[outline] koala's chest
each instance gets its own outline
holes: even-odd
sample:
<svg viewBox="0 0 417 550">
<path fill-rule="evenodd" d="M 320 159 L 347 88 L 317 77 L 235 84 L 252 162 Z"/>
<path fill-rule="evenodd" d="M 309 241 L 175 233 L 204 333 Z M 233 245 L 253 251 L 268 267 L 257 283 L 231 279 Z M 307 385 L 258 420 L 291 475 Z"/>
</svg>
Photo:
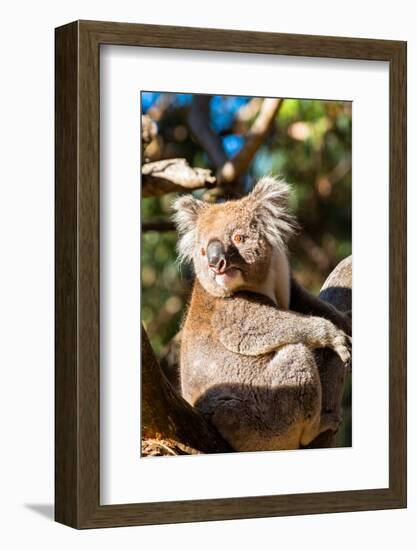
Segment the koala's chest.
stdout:
<svg viewBox="0 0 417 550">
<path fill-rule="evenodd" d="M 274 250 L 271 258 L 267 275 L 261 282 L 254 284 L 249 284 L 249 289 L 255 292 L 263 295 L 267 297 L 281 309 L 288 310 L 290 303 L 290 280 L 291 274 L 288 259 L 284 251 L 277 249 Z"/>
<path fill-rule="evenodd" d="M 275 251 L 271 260 L 271 263 L 267 280 L 267 284 L 269 285 L 269 293 L 264 293 L 268 296 L 275 302 L 280 309 L 288 310 L 290 303 L 290 269 L 288 260 L 285 253 L 282 251 Z"/>
<path fill-rule="evenodd" d="M 274 288 L 277 305 L 282 309 L 288 310 L 290 303 L 290 268 L 288 260 L 286 256 L 283 252 L 281 252 L 275 256 L 273 269 L 274 273 Z"/>
</svg>

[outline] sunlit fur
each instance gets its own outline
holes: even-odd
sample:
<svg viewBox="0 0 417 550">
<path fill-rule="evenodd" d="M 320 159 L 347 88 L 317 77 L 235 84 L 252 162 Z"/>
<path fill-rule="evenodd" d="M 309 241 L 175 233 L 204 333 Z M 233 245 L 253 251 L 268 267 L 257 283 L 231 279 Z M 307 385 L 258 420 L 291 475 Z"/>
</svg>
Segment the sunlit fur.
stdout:
<svg viewBox="0 0 417 550">
<path fill-rule="evenodd" d="M 197 235 L 197 219 L 202 212 L 208 210 L 208 216 L 216 215 L 222 208 L 225 212 L 233 205 L 233 210 L 241 209 L 243 214 L 249 214 L 271 246 L 285 247 L 297 226 L 295 219 L 288 210 L 288 203 L 290 192 L 290 187 L 284 180 L 269 176 L 260 179 L 252 191 L 245 198 L 215 205 L 208 204 L 189 195 L 179 197 L 173 204 L 174 214 L 173 219 L 177 227 L 180 237 L 178 245 L 178 250 L 182 261 L 192 261 Z"/>
<path fill-rule="evenodd" d="M 197 227 L 196 223 L 200 212 L 205 209 L 209 208 L 209 204 L 199 200 L 190 195 L 185 195 L 177 198 L 173 205 L 175 213 L 173 216 L 173 220 L 176 225 L 180 238 L 177 245 L 179 256 L 181 261 L 191 261 L 192 259 L 197 238 Z"/>
<path fill-rule="evenodd" d="M 251 193 L 241 201 L 253 206 L 253 212 L 254 218 L 259 224 L 261 231 L 272 247 L 284 248 L 298 226 L 295 219 L 289 211 L 288 204 L 290 193 L 290 186 L 283 180 L 275 178 L 271 176 L 267 176 L 260 179 Z"/>
<path fill-rule="evenodd" d="M 270 176 L 261 179 L 249 195 L 239 200 L 210 205 L 189 196 L 180 197 L 175 204 L 175 219 L 180 236 L 179 253 L 183 260 L 192 261 L 196 275 L 181 334 L 180 371 L 181 395 L 209 421 L 236 451 L 295 449 L 308 444 L 322 431 L 337 429 L 340 420 L 339 411 L 322 411 L 322 390 L 315 358 L 315 349 L 329 347 L 346 363 L 350 357 L 345 334 L 330 321 L 341 317 L 334 309 L 327 312 L 328 321 L 324 303 L 316 306 L 320 316 L 315 317 L 312 298 L 305 316 L 291 310 L 291 303 L 297 302 L 296 287 L 292 285 L 286 245 L 296 226 L 288 209 L 289 185 Z M 211 243 L 217 252 L 208 259 Z"/>
<path fill-rule="evenodd" d="M 242 199 L 211 205 L 198 200 L 190 195 L 181 197 L 173 205 L 175 212 L 174 218 L 180 237 L 178 246 L 179 256 L 182 261 L 192 261 L 198 278 L 205 289 L 214 296 L 226 297 L 240 290 L 249 290 L 262 293 L 284 306 L 288 307 L 289 293 L 289 271 L 286 258 L 286 245 L 296 226 L 294 219 L 288 209 L 289 185 L 283 181 L 272 177 L 264 177 L 256 185 L 252 192 Z M 230 255 L 234 255 L 233 265 L 237 268 L 233 276 L 226 278 L 216 276 L 208 266 L 207 258 L 201 253 L 212 239 L 220 241 Z M 243 237 L 241 242 L 236 243 L 233 238 L 238 233 Z M 277 296 L 282 296 L 278 301 Z"/>
</svg>

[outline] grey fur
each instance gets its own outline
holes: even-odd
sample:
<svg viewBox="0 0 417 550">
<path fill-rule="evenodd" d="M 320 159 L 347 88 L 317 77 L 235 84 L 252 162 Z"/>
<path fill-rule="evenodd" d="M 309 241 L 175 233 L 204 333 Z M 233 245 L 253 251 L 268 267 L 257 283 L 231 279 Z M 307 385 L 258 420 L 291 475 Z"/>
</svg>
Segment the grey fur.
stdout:
<svg viewBox="0 0 417 550">
<path fill-rule="evenodd" d="M 289 270 L 283 263 L 283 250 L 295 224 L 288 210 L 288 185 L 273 178 L 263 178 L 246 198 L 219 205 L 208 205 L 184 198 L 176 203 L 177 213 L 176 218 L 182 238 L 183 257 L 192 256 L 197 277 L 183 329 L 181 349 L 181 387 L 184 398 L 202 412 L 236 450 L 242 451 L 298 448 L 309 443 L 321 432 L 329 429 L 336 430 L 340 421 L 338 414 L 321 412 L 321 385 L 314 355 L 315 348 L 330 347 L 348 365 L 350 358 L 349 339 L 340 327 L 349 330 L 349 322 L 345 317 L 316 298 L 310 297 L 309 310 L 313 312 L 315 307 L 321 316 L 303 315 L 282 306 L 285 300 L 277 299 L 290 289 Z M 228 252 L 231 276 L 213 273 L 207 265 L 204 249 L 212 239 L 219 240 Z M 298 285 L 291 283 L 291 302 L 297 304 Z M 273 262 L 277 249 L 281 255 L 281 262 Z M 241 236 L 237 245 L 234 240 L 237 233 Z"/>
</svg>

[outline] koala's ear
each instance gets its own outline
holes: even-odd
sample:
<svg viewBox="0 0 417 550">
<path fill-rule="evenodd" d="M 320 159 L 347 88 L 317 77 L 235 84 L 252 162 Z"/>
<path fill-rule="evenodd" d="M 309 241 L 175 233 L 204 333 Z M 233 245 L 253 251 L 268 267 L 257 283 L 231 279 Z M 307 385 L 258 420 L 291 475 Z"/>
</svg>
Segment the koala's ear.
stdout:
<svg viewBox="0 0 417 550">
<path fill-rule="evenodd" d="M 261 204 L 265 204 L 269 203 L 271 206 L 275 206 L 281 208 L 288 208 L 288 205 L 290 193 L 290 186 L 283 180 L 271 176 L 267 176 L 260 179 L 255 186 L 250 195 Z"/>
<path fill-rule="evenodd" d="M 266 176 L 259 180 L 252 191 L 248 196 L 248 200 L 254 203 L 254 214 L 256 219 L 262 227 L 266 237 L 269 241 L 271 245 L 276 246 L 284 247 L 291 236 L 297 230 L 297 225 L 295 219 L 289 212 L 289 199 L 291 188 L 285 181 L 271 176 Z"/>
<path fill-rule="evenodd" d="M 208 207 L 208 204 L 195 198 L 191 195 L 184 195 L 175 200 L 172 207 L 175 212 L 173 216 L 173 220 L 177 228 L 180 238 L 178 245 L 178 249 L 181 260 L 192 260 L 196 237 L 196 225 L 198 217 L 202 210 Z"/>
<path fill-rule="evenodd" d="M 194 228 L 199 214 L 208 204 L 195 198 L 191 195 L 184 195 L 176 199 L 172 205 L 174 212 L 173 219 L 179 233 L 181 235 Z"/>
</svg>

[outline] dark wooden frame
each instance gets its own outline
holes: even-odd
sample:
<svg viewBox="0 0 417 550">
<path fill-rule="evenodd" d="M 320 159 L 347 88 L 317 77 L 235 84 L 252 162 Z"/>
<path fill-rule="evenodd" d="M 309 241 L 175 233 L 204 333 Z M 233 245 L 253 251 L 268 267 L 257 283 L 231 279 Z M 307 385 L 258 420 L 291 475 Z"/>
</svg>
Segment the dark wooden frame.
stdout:
<svg viewBox="0 0 417 550">
<path fill-rule="evenodd" d="M 55 517 L 57 521 L 78 528 L 89 528 L 335 512 L 402 508 L 406 506 L 406 42 L 393 41 L 251 32 L 103 22 L 77 21 L 56 29 L 56 338 L 56 411 Z M 390 197 L 389 305 L 390 309 L 389 406 L 389 488 L 320 493 L 119 505 L 100 505 L 99 496 L 99 169 L 99 53 L 101 44 L 112 44 L 166 48 L 385 61 L 389 63 L 390 95 Z"/>
</svg>

